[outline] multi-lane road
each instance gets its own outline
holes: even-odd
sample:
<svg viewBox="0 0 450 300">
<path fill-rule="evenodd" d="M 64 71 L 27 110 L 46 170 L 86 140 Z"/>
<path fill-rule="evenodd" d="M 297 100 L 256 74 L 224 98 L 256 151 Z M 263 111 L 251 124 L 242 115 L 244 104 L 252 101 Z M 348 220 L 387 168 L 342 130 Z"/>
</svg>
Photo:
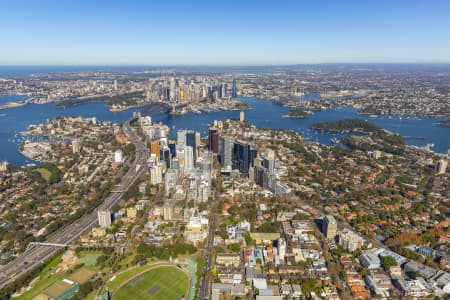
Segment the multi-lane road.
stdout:
<svg viewBox="0 0 450 300">
<path fill-rule="evenodd" d="M 122 178 L 120 186 L 116 190 L 111 192 L 101 205 L 91 212 L 83 216 L 75 222 L 50 235 L 45 242 L 57 244 L 69 244 L 77 239 L 97 222 L 98 210 L 110 209 L 116 204 L 121 201 L 123 193 L 144 173 L 146 162 L 148 158 L 148 149 L 134 130 L 130 125 L 130 121 L 126 121 L 123 127 L 124 132 L 135 146 L 136 154 L 135 160 L 129 164 L 129 168 L 126 174 Z M 32 246 L 15 259 L 6 265 L 0 268 L 0 289 L 11 282 L 42 264 L 57 253 L 59 249 L 54 247 L 44 246 Z"/>
</svg>

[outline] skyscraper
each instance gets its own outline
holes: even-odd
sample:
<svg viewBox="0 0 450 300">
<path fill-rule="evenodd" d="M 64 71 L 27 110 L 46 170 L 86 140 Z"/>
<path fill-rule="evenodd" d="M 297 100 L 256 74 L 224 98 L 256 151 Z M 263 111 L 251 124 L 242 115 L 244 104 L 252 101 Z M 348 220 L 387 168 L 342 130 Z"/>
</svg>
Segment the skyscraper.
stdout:
<svg viewBox="0 0 450 300">
<path fill-rule="evenodd" d="M 272 174 L 274 171 L 275 164 L 275 160 L 266 158 L 263 158 L 263 167 L 270 173 L 268 174 Z"/>
<path fill-rule="evenodd" d="M 156 185 L 162 183 L 162 170 L 161 166 L 157 165 L 150 168 L 150 182 L 152 185 Z"/>
<path fill-rule="evenodd" d="M 192 147 L 193 154 L 194 160 L 195 162 L 196 154 L 196 150 L 198 145 L 197 140 L 196 132 L 192 130 L 188 130 L 186 133 L 186 146 Z"/>
<path fill-rule="evenodd" d="M 189 146 L 186 146 L 184 150 L 184 167 L 185 171 L 189 171 L 193 169 L 194 169 L 194 155 L 193 148 Z"/>
<path fill-rule="evenodd" d="M 223 97 L 223 85 L 220 85 L 217 87 L 218 99 L 222 99 Z"/>
<path fill-rule="evenodd" d="M 187 130 L 178 130 L 177 133 L 177 145 L 178 149 L 183 150 L 186 145 L 186 136 Z"/>
<path fill-rule="evenodd" d="M 208 149 L 214 153 L 214 154 L 218 154 L 219 150 L 219 137 L 218 130 L 215 128 L 211 128 L 209 129 L 208 140 Z"/>
<path fill-rule="evenodd" d="M 196 157 L 196 148 L 198 147 L 200 138 L 200 134 L 192 130 L 178 130 L 177 135 L 177 148 L 183 151 L 186 146 L 189 146 L 193 148 L 194 158 Z"/>
<path fill-rule="evenodd" d="M 227 88 L 227 84 L 226 83 L 222 85 L 222 98 L 228 98 Z"/>
<path fill-rule="evenodd" d="M 238 169 L 242 173 L 248 174 L 249 168 L 253 166 L 253 162 L 257 154 L 257 150 L 248 143 L 243 141 L 235 141 L 233 148 L 233 156 L 232 161 L 233 165 L 233 169 Z"/>
<path fill-rule="evenodd" d="M 264 182 L 265 172 L 264 168 L 260 167 L 255 167 L 254 170 L 254 179 L 255 183 L 262 187 L 264 186 Z"/>
<path fill-rule="evenodd" d="M 231 168 L 233 164 L 233 155 L 234 139 L 230 137 L 226 136 L 221 139 L 221 150 L 220 159 L 221 163 L 224 168 Z"/>
<path fill-rule="evenodd" d="M 200 146 L 201 140 L 200 132 L 197 132 L 196 130 L 195 135 L 195 146 L 198 148 Z"/>
<path fill-rule="evenodd" d="M 160 160 L 165 162 L 168 169 L 170 167 L 170 163 L 171 159 L 170 149 L 168 147 L 164 147 L 160 152 Z"/>
<path fill-rule="evenodd" d="M 174 143 L 169 143 L 168 146 L 170 150 L 171 156 L 172 158 L 176 157 L 176 144 Z"/>
<path fill-rule="evenodd" d="M 159 141 L 152 141 L 150 145 L 150 152 L 151 154 L 155 154 L 157 156 L 158 162 L 160 159 L 160 152 Z"/>
<path fill-rule="evenodd" d="M 233 79 L 232 86 L 232 98 L 237 98 L 237 90 L 236 81 L 237 80 Z"/>
</svg>

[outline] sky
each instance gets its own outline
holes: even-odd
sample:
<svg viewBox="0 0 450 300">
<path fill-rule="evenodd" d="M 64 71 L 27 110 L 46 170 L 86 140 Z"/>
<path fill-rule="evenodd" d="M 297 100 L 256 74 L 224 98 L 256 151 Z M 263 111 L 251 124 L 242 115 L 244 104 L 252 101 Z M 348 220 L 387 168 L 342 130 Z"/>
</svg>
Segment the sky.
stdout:
<svg viewBox="0 0 450 300">
<path fill-rule="evenodd" d="M 352 0 L 279 0 L 239 1 L 151 0 L 145 1 L 127 0 L 0 0 L 0 65 L 236 65 L 263 65 L 337 63 L 450 63 L 450 0 L 380 0 L 374 1 Z"/>
</svg>

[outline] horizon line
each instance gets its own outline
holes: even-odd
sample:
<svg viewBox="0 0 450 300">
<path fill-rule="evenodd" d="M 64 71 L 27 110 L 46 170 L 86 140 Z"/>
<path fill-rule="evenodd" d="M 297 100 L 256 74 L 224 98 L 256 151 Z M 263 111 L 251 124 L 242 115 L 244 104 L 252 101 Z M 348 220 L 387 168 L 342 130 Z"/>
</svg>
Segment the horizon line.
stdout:
<svg viewBox="0 0 450 300">
<path fill-rule="evenodd" d="M 450 65 L 450 61 L 436 62 L 366 62 L 363 61 L 359 62 L 327 62 L 305 63 L 274 64 L 201 64 L 203 63 L 197 64 L 0 64 L 0 67 L 165 67 L 234 67 L 238 68 L 243 67 L 278 67 L 301 66 L 328 65 Z"/>
</svg>

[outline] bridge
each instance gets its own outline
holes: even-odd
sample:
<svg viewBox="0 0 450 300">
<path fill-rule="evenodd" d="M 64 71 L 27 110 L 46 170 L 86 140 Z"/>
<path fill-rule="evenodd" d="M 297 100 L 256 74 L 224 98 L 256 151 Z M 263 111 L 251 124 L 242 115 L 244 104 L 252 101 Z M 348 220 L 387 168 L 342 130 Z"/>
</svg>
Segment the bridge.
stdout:
<svg viewBox="0 0 450 300">
<path fill-rule="evenodd" d="M 34 246 L 42 246 L 53 247 L 64 248 L 69 246 L 66 244 L 53 243 L 39 242 L 30 242 L 27 247 L 26 250 L 27 250 Z"/>
</svg>

